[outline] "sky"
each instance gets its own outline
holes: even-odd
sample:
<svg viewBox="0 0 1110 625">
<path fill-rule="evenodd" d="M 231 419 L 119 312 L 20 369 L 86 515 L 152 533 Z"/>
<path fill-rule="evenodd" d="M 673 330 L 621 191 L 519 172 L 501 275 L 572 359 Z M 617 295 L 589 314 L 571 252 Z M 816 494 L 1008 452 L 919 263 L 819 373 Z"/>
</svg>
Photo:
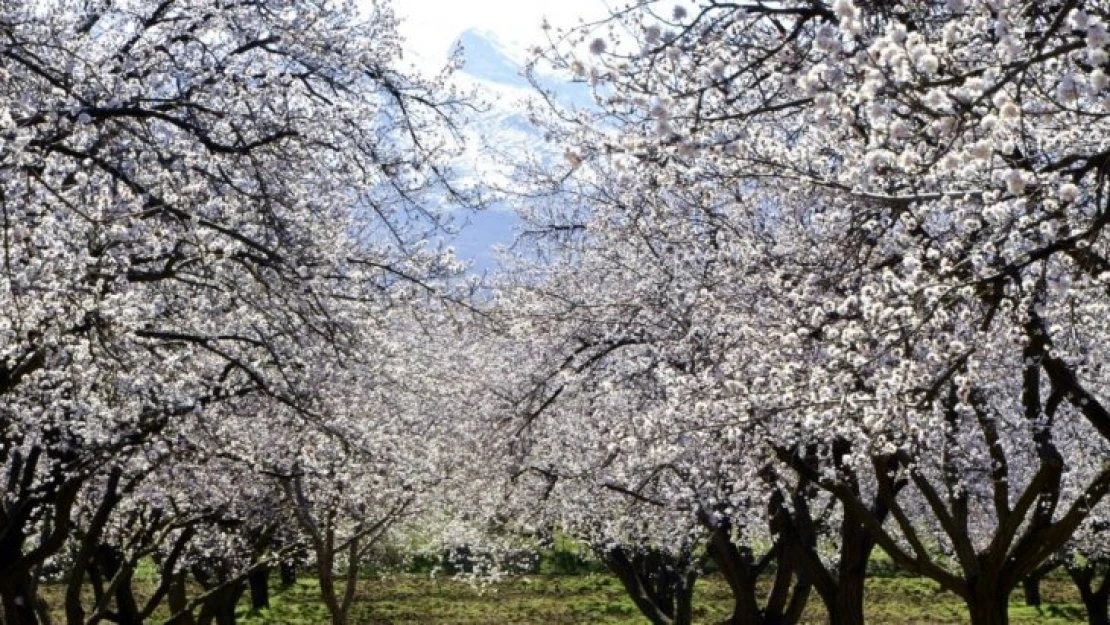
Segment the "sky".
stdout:
<svg viewBox="0 0 1110 625">
<path fill-rule="evenodd" d="M 613 0 L 393 0 L 392 5 L 397 16 L 402 19 L 401 32 L 409 46 L 413 62 L 439 63 L 444 59 L 456 37 L 468 28 L 492 32 L 501 40 L 507 43 L 528 44 L 544 40 L 540 25 L 545 17 L 555 26 L 576 24 L 579 19 L 596 19 L 606 15 L 606 5 Z"/>
</svg>

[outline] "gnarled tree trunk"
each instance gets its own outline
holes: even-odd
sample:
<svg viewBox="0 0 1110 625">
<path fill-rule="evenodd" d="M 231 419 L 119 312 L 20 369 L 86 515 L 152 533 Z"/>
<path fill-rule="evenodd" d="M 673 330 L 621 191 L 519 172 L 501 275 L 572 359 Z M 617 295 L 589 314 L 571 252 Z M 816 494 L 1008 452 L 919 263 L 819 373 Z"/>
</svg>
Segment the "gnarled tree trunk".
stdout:
<svg viewBox="0 0 1110 625">
<path fill-rule="evenodd" d="M 607 566 L 620 581 L 639 610 L 654 625 L 689 625 L 692 621 L 692 596 L 697 574 L 691 554 L 686 553 L 676 557 L 651 548 L 637 549 L 628 549 L 618 546 L 594 549 Z"/>
<path fill-rule="evenodd" d="M 734 609 L 727 625 L 793 625 L 799 621 L 812 587 L 810 581 L 798 573 L 781 536 L 774 546 L 761 558 L 756 558 L 749 547 L 736 545 L 732 542 L 727 524 L 719 524 L 712 529 L 708 551 L 728 584 L 734 599 Z M 775 576 L 765 605 L 761 604 L 757 587 L 758 579 L 773 560 L 777 564 Z"/>
<path fill-rule="evenodd" d="M 1089 625 L 1110 625 L 1110 562 L 1102 562 L 1095 560 L 1086 560 L 1082 565 L 1072 562 L 1066 566 L 1069 575 L 1076 585 L 1087 612 Z M 1101 582 L 1096 579 L 1100 568 L 1102 573 Z"/>
</svg>

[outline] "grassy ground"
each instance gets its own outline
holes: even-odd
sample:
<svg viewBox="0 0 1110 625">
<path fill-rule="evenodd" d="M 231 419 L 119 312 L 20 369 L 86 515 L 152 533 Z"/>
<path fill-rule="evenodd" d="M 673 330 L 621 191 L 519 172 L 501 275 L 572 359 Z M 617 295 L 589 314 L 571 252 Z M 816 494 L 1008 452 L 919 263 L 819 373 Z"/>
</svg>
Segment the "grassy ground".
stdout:
<svg viewBox="0 0 1110 625">
<path fill-rule="evenodd" d="M 568 625 L 572 624 L 641 625 L 645 622 L 614 579 L 601 574 L 573 576 L 533 576 L 516 578 L 481 589 L 453 579 L 408 575 L 384 576 L 362 582 L 352 623 L 371 625 L 450 625 L 505 624 Z M 968 622 L 960 599 L 927 581 L 901 576 L 869 580 L 867 614 L 869 621 L 878 625 L 955 624 Z M 315 584 L 309 580 L 272 596 L 272 608 L 253 615 L 242 609 L 241 622 L 247 625 L 307 625 L 328 622 L 327 613 L 317 597 Z M 1045 604 L 1040 611 L 1023 606 L 1018 595 L 1014 595 L 1010 611 L 1012 625 L 1032 624 L 1059 625 L 1087 622 L 1073 587 L 1063 579 L 1048 579 L 1043 586 Z M 727 616 L 731 607 L 727 589 L 720 580 L 712 578 L 699 582 L 695 600 L 697 623 L 718 623 Z M 827 622 L 818 597 L 812 596 L 803 622 L 814 624 Z"/>
</svg>

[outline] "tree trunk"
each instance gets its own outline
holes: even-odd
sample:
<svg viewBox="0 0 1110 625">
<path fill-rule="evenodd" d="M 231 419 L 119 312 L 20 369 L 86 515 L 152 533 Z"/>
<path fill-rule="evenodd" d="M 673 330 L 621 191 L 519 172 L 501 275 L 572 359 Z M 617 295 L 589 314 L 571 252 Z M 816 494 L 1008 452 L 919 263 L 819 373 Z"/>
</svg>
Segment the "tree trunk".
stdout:
<svg viewBox="0 0 1110 625">
<path fill-rule="evenodd" d="M 685 582 L 681 591 L 677 593 L 675 623 L 683 625 L 690 625 L 693 621 L 693 598 L 694 586 L 700 571 L 690 571 L 685 577 Z"/>
<path fill-rule="evenodd" d="M 0 622 L 6 625 L 39 625 L 39 620 L 35 610 L 35 600 L 32 581 L 28 572 L 19 572 L 14 574 L 8 573 L 0 582 L 0 602 L 3 608 L 3 618 Z"/>
<path fill-rule="evenodd" d="M 279 572 L 281 585 L 284 590 L 291 587 L 296 583 L 297 577 L 296 567 L 294 563 L 282 561 L 279 566 Z"/>
<path fill-rule="evenodd" d="M 1030 575 L 1022 580 L 1022 585 L 1025 604 L 1031 607 L 1040 607 L 1042 604 L 1042 599 L 1040 587 L 1041 577 L 1037 575 Z"/>
<path fill-rule="evenodd" d="M 235 612 L 238 596 L 221 602 L 217 607 L 215 615 L 215 621 L 216 625 L 235 625 L 236 621 L 236 617 Z M 241 591 L 235 594 L 241 596 Z"/>
<path fill-rule="evenodd" d="M 283 562 L 278 567 L 278 573 L 281 577 L 281 588 L 288 588 L 295 584 L 296 584 L 296 566 L 291 562 Z"/>
<path fill-rule="evenodd" d="M 200 614 L 197 620 L 199 625 L 235 625 L 236 621 L 235 611 L 239 599 L 245 591 L 245 585 L 241 583 L 232 583 L 218 590 L 202 604 Z"/>
<path fill-rule="evenodd" d="M 1110 625 L 1110 566 L 1105 571 L 1101 583 L 1095 585 L 1095 580 L 1097 565 L 1089 561 L 1083 566 L 1068 566 L 1067 571 L 1076 585 L 1087 612 L 1089 625 Z"/>
<path fill-rule="evenodd" d="M 16 567 L 23 553 L 27 528 L 26 515 L 15 515 L 4 519 L 5 523 L 0 526 L 0 609 L 1 623 L 5 625 L 37 625 L 39 621 L 34 608 L 35 602 L 35 587 L 30 568 Z"/>
<path fill-rule="evenodd" d="M 763 616 L 759 606 L 755 585 L 752 573 L 753 559 L 749 551 L 740 549 L 732 543 L 728 527 L 723 525 L 712 528 L 707 551 L 730 588 L 734 603 L 733 611 L 725 625 L 757 625 L 762 623 Z"/>
<path fill-rule="evenodd" d="M 40 602 L 36 589 L 35 570 L 50 557 L 62 549 L 70 530 L 70 514 L 85 477 L 73 476 L 67 479 L 52 479 L 36 485 L 34 481 L 43 449 L 35 445 L 25 458 L 16 451 L 7 467 L 8 476 L 7 487 L 12 513 L 5 512 L 0 530 L 0 603 L 4 625 L 36 625 L 44 622 L 38 617 Z M 24 550 L 29 535 L 31 510 L 38 505 L 35 501 L 46 502 L 47 516 L 39 521 L 40 538 L 32 549 Z"/>
<path fill-rule="evenodd" d="M 269 608 L 269 586 L 270 568 L 267 566 L 262 566 L 250 573 L 248 580 L 250 590 L 252 606 L 252 610 L 260 610 Z"/>
<path fill-rule="evenodd" d="M 123 578 L 120 583 L 115 592 L 119 625 L 142 625 L 143 620 L 140 614 L 140 609 L 134 596 L 133 592 L 132 581 L 133 571 L 128 570 L 123 573 Z"/>
<path fill-rule="evenodd" d="M 864 616 L 864 577 L 852 575 L 839 579 L 834 605 L 829 611 L 829 625 L 863 625 L 865 621 Z"/>
<path fill-rule="evenodd" d="M 739 547 L 731 542 L 727 527 L 718 527 L 712 530 L 708 551 L 729 585 L 734 601 L 733 611 L 725 625 L 793 625 L 799 620 L 812 586 L 810 582 L 799 575 L 794 565 L 787 556 L 787 550 L 780 545 L 775 545 L 766 557 L 775 559 L 778 567 L 774 578 L 767 609 L 760 602 L 757 584 L 763 567 L 748 547 Z"/>
<path fill-rule="evenodd" d="M 1110 625 L 1110 593 L 1104 591 L 1097 593 L 1092 593 L 1083 597 L 1083 601 L 1088 614 L 1088 621 L 1089 625 Z"/>
<path fill-rule="evenodd" d="M 197 625 L 192 612 L 186 610 L 188 603 L 186 584 L 186 572 L 180 572 L 175 574 L 167 593 L 167 601 L 171 614 L 179 614 L 181 615 L 166 625 Z"/>
<path fill-rule="evenodd" d="M 103 531 L 109 520 L 112 511 L 120 499 L 118 490 L 123 471 L 117 466 L 111 470 L 103 491 L 101 501 L 79 541 L 77 552 L 67 579 L 64 604 L 67 623 L 83 624 L 87 621 L 82 599 L 82 591 L 89 568 L 98 566 L 95 561 L 96 552 L 101 543 Z"/>
<path fill-rule="evenodd" d="M 867 566 L 875 544 L 873 535 L 860 520 L 846 511 L 841 530 L 841 550 L 833 600 L 831 604 L 825 602 L 829 610 L 830 625 L 863 625 L 865 621 L 864 612 L 865 583 L 867 575 Z M 879 520 L 885 519 L 887 512 L 886 507 L 880 502 L 876 501 L 871 509 Z"/>
<path fill-rule="evenodd" d="M 95 565 L 107 580 L 111 580 L 118 575 L 120 579 L 113 592 L 116 604 L 116 616 L 115 621 L 120 625 L 142 625 L 143 620 L 140 614 L 140 609 L 133 594 L 132 583 L 133 571 L 130 564 L 119 550 L 111 546 L 102 544 L 96 547 L 94 551 Z"/>
<path fill-rule="evenodd" d="M 966 598 L 970 616 L 970 625 L 1008 625 L 1008 591 L 995 583 L 980 582 Z"/>
<path fill-rule="evenodd" d="M 192 570 L 194 578 L 207 592 L 212 593 L 202 602 L 197 621 L 198 625 L 235 625 L 236 619 L 235 610 L 238 602 L 246 590 L 246 583 L 239 578 L 231 582 L 230 569 L 222 560 L 213 566 L 214 574 L 199 566 L 194 566 Z"/>
<path fill-rule="evenodd" d="M 653 549 L 627 550 L 621 547 L 596 550 L 608 567 L 624 586 L 629 596 L 652 625 L 690 625 L 692 617 L 692 601 L 693 585 L 696 578 L 689 556 L 674 557 Z"/>
</svg>

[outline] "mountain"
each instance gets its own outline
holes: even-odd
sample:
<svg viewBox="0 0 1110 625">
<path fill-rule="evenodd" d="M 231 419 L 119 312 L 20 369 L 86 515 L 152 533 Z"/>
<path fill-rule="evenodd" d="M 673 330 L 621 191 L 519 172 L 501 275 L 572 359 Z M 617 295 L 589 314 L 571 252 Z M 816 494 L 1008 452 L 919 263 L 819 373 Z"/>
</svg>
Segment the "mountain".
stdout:
<svg viewBox="0 0 1110 625">
<path fill-rule="evenodd" d="M 461 87 L 474 91 L 485 108 L 472 116 L 464 131 L 469 148 L 457 164 L 465 177 L 480 177 L 504 185 L 511 184 L 509 163 L 521 162 L 522 155 L 547 152 L 547 156 L 561 158 L 558 146 L 546 144 L 541 132 L 529 123 L 525 103 L 536 97 L 536 91 L 523 74 L 528 57 L 527 46 L 522 42 L 508 41 L 491 32 L 471 29 L 459 34 L 455 45 L 462 47 L 463 65 L 456 77 Z M 474 271 L 481 272 L 497 267 L 494 246 L 512 244 L 513 228 L 520 222 L 509 208 L 495 206 L 470 216 L 467 225 L 450 241 L 459 256 L 474 261 Z M 588 86 L 551 74 L 542 74 L 536 77 L 542 87 L 554 93 L 557 100 L 565 106 L 592 107 L 593 99 Z"/>
<path fill-rule="evenodd" d="M 530 85 L 520 73 L 526 61 L 526 50 L 522 45 L 515 43 L 506 43 L 493 32 L 469 29 L 462 32 L 455 41 L 455 45 L 462 48 L 464 59 L 462 73 L 479 81 L 529 90 Z"/>
</svg>

